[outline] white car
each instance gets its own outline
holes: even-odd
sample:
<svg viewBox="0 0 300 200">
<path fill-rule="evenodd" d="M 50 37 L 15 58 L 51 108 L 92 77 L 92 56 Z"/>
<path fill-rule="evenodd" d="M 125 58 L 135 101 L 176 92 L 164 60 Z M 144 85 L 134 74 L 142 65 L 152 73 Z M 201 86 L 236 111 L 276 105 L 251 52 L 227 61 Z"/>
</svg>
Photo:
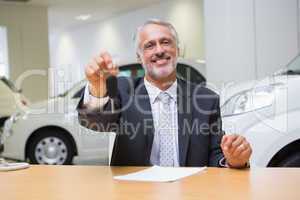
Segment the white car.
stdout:
<svg viewBox="0 0 300 200">
<path fill-rule="evenodd" d="M 62 95 L 44 102 L 32 105 L 32 109 L 26 109 L 16 112 L 6 121 L 3 133 L 0 140 L 4 145 L 3 157 L 19 160 L 24 160 L 28 159 L 31 163 L 46 164 L 58 164 L 87 163 L 108 164 L 109 155 L 109 134 L 98 133 L 80 126 L 78 119 L 78 115 L 76 107 L 83 92 L 86 82 L 82 81 Z M 186 60 L 180 59 L 177 66 L 178 76 L 185 78 L 197 83 L 205 83 L 205 79 L 203 75 L 205 72 L 205 65 L 199 63 Z M 135 77 L 144 75 L 144 71 L 140 65 L 134 62 L 120 65 L 120 76 L 128 76 Z"/>
<path fill-rule="evenodd" d="M 19 107 L 23 107 L 28 105 L 28 100 L 22 95 L 21 90 L 16 88 L 12 81 L 11 81 L 5 77 L 0 76 L 0 133 L 1 131 L 3 126 L 6 119 L 8 119 Z"/>
<path fill-rule="evenodd" d="M 300 56 L 298 56 L 288 64 L 286 68 L 274 74 L 259 81 L 250 81 L 235 85 L 226 89 L 222 92 L 223 102 L 221 109 L 224 130 L 228 133 L 239 133 L 246 137 L 250 143 L 253 149 L 253 153 L 251 159 L 251 167 L 300 167 L 300 77 Z"/>
</svg>

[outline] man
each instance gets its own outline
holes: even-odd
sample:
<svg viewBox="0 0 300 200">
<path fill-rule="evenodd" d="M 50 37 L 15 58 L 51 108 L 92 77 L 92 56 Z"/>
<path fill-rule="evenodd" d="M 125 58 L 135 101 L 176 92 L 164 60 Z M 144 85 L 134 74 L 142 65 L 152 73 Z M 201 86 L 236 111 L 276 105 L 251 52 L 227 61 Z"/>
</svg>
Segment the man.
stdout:
<svg viewBox="0 0 300 200">
<path fill-rule="evenodd" d="M 252 151 L 250 146 L 244 137 L 237 135 L 224 135 L 222 131 L 218 95 L 201 85 L 196 85 L 176 77 L 176 65 L 179 52 L 177 32 L 170 23 L 157 20 L 149 20 L 137 30 L 135 39 L 138 58 L 145 70 L 145 77 L 134 80 L 123 78 L 118 78 L 118 96 L 112 101 L 107 97 L 106 80 L 109 76 L 117 74 L 117 70 L 109 53 L 105 52 L 95 58 L 86 66 L 85 71 L 88 82 L 85 93 L 78 106 L 80 124 L 89 128 L 100 131 L 116 131 L 117 135 L 114 146 L 111 164 L 121 166 L 125 165 L 144 166 L 150 165 L 173 166 L 214 166 L 219 167 L 226 166 L 234 168 L 242 168 L 247 165 Z"/>
</svg>

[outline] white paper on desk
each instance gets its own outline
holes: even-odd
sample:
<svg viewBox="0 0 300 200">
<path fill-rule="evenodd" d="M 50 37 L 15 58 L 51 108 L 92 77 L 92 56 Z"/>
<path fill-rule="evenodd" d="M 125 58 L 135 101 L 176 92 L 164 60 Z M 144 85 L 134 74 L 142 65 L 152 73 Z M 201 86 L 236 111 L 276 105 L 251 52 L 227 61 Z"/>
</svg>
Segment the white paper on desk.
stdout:
<svg viewBox="0 0 300 200">
<path fill-rule="evenodd" d="M 118 180 L 137 181 L 141 181 L 160 182 L 168 182 L 178 180 L 197 173 L 202 171 L 206 169 L 206 167 L 166 167 L 154 166 L 147 169 L 141 171 L 120 176 L 115 176 L 114 179 Z"/>
</svg>

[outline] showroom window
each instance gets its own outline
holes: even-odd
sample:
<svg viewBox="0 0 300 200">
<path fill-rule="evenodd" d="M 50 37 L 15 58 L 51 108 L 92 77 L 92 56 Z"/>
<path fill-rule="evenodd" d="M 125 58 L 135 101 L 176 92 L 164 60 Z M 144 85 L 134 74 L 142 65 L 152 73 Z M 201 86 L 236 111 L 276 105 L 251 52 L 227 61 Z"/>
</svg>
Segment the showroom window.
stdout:
<svg viewBox="0 0 300 200">
<path fill-rule="evenodd" d="M 6 27 L 2 26 L 0 26 L 0 76 L 4 76 L 8 78 L 9 77 L 8 60 L 8 54 L 7 37 L 7 31 Z"/>
</svg>

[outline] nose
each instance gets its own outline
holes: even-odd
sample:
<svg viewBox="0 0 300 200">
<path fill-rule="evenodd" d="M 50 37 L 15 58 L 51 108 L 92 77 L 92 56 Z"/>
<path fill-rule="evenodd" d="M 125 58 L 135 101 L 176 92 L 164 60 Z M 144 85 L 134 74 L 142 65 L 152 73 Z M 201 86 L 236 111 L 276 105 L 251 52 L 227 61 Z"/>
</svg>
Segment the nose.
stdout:
<svg viewBox="0 0 300 200">
<path fill-rule="evenodd" d="M 158 56 L 163 56 L 165 52 L 165 49 L 161 46 L 163 45 L 157 44 L 156 48 L 155 49 L 155 54 Z"/>
</svg>

